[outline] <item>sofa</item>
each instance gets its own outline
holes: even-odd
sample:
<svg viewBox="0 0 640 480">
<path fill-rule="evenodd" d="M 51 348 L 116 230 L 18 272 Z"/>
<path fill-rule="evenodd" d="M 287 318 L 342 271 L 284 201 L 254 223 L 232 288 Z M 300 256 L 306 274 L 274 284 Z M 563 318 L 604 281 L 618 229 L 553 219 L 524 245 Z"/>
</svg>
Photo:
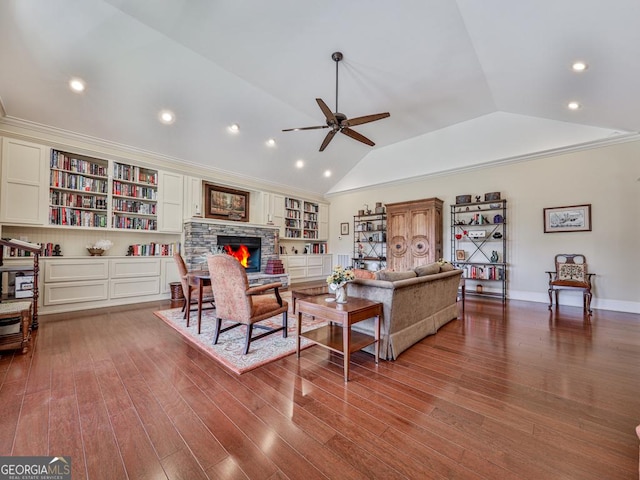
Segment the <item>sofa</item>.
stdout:
<svg viewBox="0 0 640 480">
<path fill-rule="evenodd" d="M 348 295 L 377 301 L 383 303 L 383 315 L 381 321 L 381 335 L 380 358 L 387 360 L 396 360 L 401 353 L 424 338 L 437 332 L 440 327 L 458 317 L 457 295 L 461 277 L 463 272 L 446 263 L 442 265 L 437 263 L 421 266 L 407 272 L 377 272 L 374 278 L 364 278 L 357 274 L 356 279 L 348 284 Z M 352 329 L 373 336 L 375 323 L 373 318 L 352 325 Z M 368 353 L 374 353 L 374 345 L 364 348 Z"/>
</svg>

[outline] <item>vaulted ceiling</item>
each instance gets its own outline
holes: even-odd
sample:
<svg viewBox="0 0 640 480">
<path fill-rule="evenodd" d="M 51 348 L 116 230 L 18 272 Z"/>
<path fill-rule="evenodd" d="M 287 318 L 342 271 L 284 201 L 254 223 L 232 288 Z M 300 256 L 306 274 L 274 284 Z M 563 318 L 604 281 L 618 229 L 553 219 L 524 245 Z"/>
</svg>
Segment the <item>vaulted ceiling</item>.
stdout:
<svg viewBox="0 0 640 480">
<path fill-rule="evenodd" d="M 0 4 L 0 97 L 5 123 L 44 125 L 194 164 L 316 194 L 330 193 L 574 146 L 632 136 L 640 129 L 640 63 L 638 59 L 640 4 L 637 0 L 398 0 L 305 1 L 119 0 L 3 0 Z M 318 150 L 327 130 L 285 132 L 281 129 L 324 124 L 324 117 L 314 99 L 320 98 L 335 109 L 335 50 L 345 54 L 340 66 L 339 110 L 350 117 L 390 111 L 391 117 L 353 128 L 377 143 L 373 148 L 338 134 L 323 153 Z M 72 76 L 86 81 L 86 91 L 77 95 L 67 87 Z M 175 112 L 176 122 L 166 126 L 157 120 L 162 108 Z M 570 68 L 577 59 L 589 67 L 579 74 Z M 235 135 L 226 128 L 235 122 L 241 129 Z M 580 109 L 567 109 L 569 101 L 579 102 Z M 304 168 L 295 168 L 295 161 L 304 160 Z M 276 143 L 273 148 L 264 144 L 271 137 Z"/>
</svg>

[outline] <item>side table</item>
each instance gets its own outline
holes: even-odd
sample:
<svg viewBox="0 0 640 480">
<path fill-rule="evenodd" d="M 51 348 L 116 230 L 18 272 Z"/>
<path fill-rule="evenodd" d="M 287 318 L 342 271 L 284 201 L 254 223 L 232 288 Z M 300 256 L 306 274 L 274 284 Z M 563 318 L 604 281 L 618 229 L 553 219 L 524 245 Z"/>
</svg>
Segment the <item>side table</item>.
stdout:
<svg viewBox="0 0 640 480">
<path fill-rule="evenodd" d="M 334 300 L 332 296 L 318 296 L 314 297 L 299 298 L 297 302 L 297 311 L 298 309 L 296 347 L 297 357 L 300 358 L 300 344 L 303 337 L 316 344 L 335 352 L 343 354 L 344 360 L 344 382 L 349 381 L 349 366 L 351 353 L 375 343 L 375 364 L 379 363 L 380 335 L 380 317 L 383 311 L 381 303 L 355 297 L 349 297 L 347 303 L 341 304 L 326 299 Z M 303 314 L 323 319 L 329 321 L 328 325 L 302 333 L 301 328 Z M 375 316 L 375 337 L 351 330 L 351 325 Z"/>
</svg>

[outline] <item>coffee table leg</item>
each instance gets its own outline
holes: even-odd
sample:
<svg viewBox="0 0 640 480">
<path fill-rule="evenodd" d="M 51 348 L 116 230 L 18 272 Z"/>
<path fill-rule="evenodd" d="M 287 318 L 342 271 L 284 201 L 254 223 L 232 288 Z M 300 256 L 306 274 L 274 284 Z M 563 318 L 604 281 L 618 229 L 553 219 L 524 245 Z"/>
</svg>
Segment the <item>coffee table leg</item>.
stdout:
<svg viewBox="0 0 640 480">
<path fill-rule="evenodd" d="M 302 313 L 298 312 L 297 322 L 296 329 L 296 351 L 298 359 L 300 357 L 301 331 Z"/>
<path fill-rule="evenodd" d="M 351 329 L 348 321 L 343 322 L 343 346 L 344 368 L 344 381 L 348 383 L 349 377 L 349 373 L 350 351 L 350 345 L 351 341 L 350 339 L 351 333 Z"/>
</svg>

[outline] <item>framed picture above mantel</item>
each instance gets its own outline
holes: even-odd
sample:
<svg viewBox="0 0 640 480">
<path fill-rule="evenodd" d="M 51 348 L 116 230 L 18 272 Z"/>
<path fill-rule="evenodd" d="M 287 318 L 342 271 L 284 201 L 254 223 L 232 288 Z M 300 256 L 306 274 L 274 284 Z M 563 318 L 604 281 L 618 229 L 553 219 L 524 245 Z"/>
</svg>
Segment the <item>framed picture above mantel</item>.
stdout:
<svg viewBox="0 0 640 480">
<path fill-rule="evenodd" d="M 250 192 L 230 188 L 205 182 L 203 182 L 203 187 L 205 202 L 205 208 L 204 213 L 206 218 L 245 222 L 249 221 Z"/>
</svg>

